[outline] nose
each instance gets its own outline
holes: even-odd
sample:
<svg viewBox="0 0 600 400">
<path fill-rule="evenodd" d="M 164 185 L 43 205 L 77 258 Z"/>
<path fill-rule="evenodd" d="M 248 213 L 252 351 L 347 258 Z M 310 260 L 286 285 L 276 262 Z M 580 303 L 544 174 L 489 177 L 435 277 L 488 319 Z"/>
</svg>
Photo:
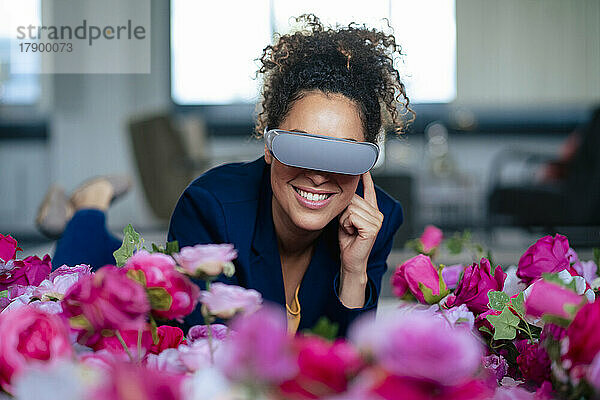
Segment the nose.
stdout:
<svg viewBox="0 0 600 400">
<path fill-rule="evenodd" d="M 323 184 L 330 180 L 329 174 L 323 171 L 311 170 L 306 169 L 305 171 L 305 175 L 308 179 L 312 181 L 315 186 L 318 186 Z"/>
</svg>

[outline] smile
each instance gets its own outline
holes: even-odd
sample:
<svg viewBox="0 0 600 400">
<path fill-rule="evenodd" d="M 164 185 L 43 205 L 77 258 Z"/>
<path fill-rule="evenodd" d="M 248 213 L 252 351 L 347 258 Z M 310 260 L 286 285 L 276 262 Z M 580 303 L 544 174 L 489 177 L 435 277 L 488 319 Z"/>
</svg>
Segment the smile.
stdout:
<svg viewBox="0 0 600 400">
<path fill-rule="evenodd" d="M 328 204 L 331 199 L 335 193 L 315 193 L 306 191 L 293 186 L 292 186 L 295 192 L 296 197 L 301 204 L 306 207 L 312 209 L 316 209 L 321 208 Z"/>
</svg>

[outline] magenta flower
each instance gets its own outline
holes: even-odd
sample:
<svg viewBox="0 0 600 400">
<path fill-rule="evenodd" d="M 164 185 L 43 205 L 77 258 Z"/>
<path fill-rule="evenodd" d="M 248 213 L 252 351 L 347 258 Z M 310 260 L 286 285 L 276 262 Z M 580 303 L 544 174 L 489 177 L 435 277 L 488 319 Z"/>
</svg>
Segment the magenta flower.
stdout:
<svg viewBox="0 0 600 400">
<path fill-rule="evenodd" d="M 486 258 L 482 258 L 479 264 L 475 263 L 465 269 L 463 276 L 456 289 L 454 296 L 450 296 L 447 301 L 447 306 L 451 307 L 464 304 L 475 314 L 479 314 L 487 310 L 489 301 L 488 296 L 488 291 L 502 291 L 507 274 L 503 272 L 500 266 L 497 266 L 493 275 L 491 270 L 491 266 L 489 262 Z"/>
<path fill-rule="evenodd" d="M 66 294 L 62 304 L 65 316 L 70 319 L 73 327 L 80 329 L 79 340 L 89 344 L 98 340 L 102 330 L 136 330 L 145 328 L 147 314 L 150 310 L 150 306 L 146 292 L 142 285 L 128 277 L 125 270 L 110 266 L 101 267 L 94 275 L 84 277 L 75 283 Z"/>
<path fill-rule="evenodd" d="M 546 281 L 542 279 L 535 282 L 528 288 L 525 303 L 527 314 L 536 317 L 541 317 L 544 315 L 551 315 L 569 319 L 574 316 L 564 308 L 566 306 L 578 307 L 587 301 L 585 296 L 581 296 L 569 289 L 555 283 Z"/>
<path fill-rule="evenodd" d="M 258 311 L 249 315 L 243 315 L 233 320 L 232 329 L 237 333 L 225 341 L 223 348 L 223 353 L 217 361 L 219 367 L 227 377 L 236 382 L 242 382 L 256 385 L 267 384 L 265 385 L 279 384 L 288 379 L 294 377 L 298 370 L 297 360 L 292 349 L 292 337 L 287 332 L 287 317 L 280 307 L 265 305 Z"/>
<path fill-rule="evenodd" d="M 22 250 L 18 245 L 16 240 L 9 235 L 7 236 L 0 234 L 0 263 L 6 263 L 10 260 L 15 259 L 17 250 Z"/>
<path fill-rule="evenodd" d="M 500 382 L 506 375 L 508 371 L 508 363 L 504 357 L 493 354 L 483 357 L 482 361 L 483 367 L 491 372 L 494 376 L 497 382 Z"/>
<path fill-rule="evenodd" d="M 420 238 L 420 241 L 423 247 L 423 251 L 426 255 L 439 246 L 443 238 L 443 232 L 438 228 L 432 225 L 427 225 L 423 233 Z"/>
<path fill-rule="evenodd" d="M 586 378 L 588 382 L 594 387 L 597 392 L 600 392 L 600 351 L 594 358 L 592 362 L 587 371 Z"/>
<path fill-rule="evenodd" d="M 224 319 L 231 318 L 237 313 L 249 314 L 257 310 L 262 305 L 262 297 L 259 292 L 253 289 L 246 289 L 238 286 L 225 284 L 220 282 L 215 282 L 210 287 L 210 291 L 201 291 L 200 296 L 200 301 L 206 308 L 209 314 Z"/>
<path fill-rule="evenodd" d="M 454 386 L 467 382 L 479 368 L 483 354 L 479 343 L 469 330 L 461 328 L 451 328 L 447 322 L 441 318 L 423 313 L 411 313 L 393 312 L 373 322 L 366 316 L 352 326 L 349 337 L 362 351 L 372 355 L 383 368 L 394 375 L 436 382 L 441 385 Z"/>
<path fill-rule="evenodd" d="M 391 278 L 392 291 L 397 297 L 402 297 L 409 291 L 420 303 L 436 302 L 445 295 L 446 289 L 444 282 L 440 279 L 438 271 L 433 265 L 429 256 L 420 254 L 408 260 L 397 267 Z M 431 299 L 426 299 L 423 291 L 420 286 L 430 289 L 435 301 L 426 301 Z"/>
<path fill-rule="evenodd" d="M 59 359 L 72 357 L 73 352 L 69 338 L 67 327 L 59 316 L 51 315 L 32 307 L 26 306 L 16 311 L 5 312 L 0 317 L 0 387 L 9 392 L 11 391 L 11 381 L 26 369 L 28 365 L 37 362 L 51 362 Z"/>
<path fill-rule="evenodd" d="M 551 362 L 545 349 L 537 343 L 530 344 L 527 340 L 519 340 L 515 344 L 519 353 L 517 357 L 517 363 L 522 374 L 526 381 L 532 382 L 538 387 L 542 385 L 542 383 L 551 379 Z"/>
<path fill-rule="evenodd" d="M 570 266 L 568 257 L 569 245 L 567 238 L 557 233 L 554 238 L 550 236 L 545 236 L 541 238 L 526 251 L 521 257 L 518 264 L 517 276 L 528 284 L 537 279 L 542 277 L 542 273 L 555 273 L 568 268 Z"/>
<path fill-rule="evenodd" d="M 202 278 L 215 277 L 222 273 L 228 276 L 232 276 L 235 270 L 232 261 L 237 257 L 237 253 L 232 244 L 199 244 L 192 247 L 185 247 L 178 253 L 173 256 L 181 268 L 189 275 Z"/>
<path fill-rule="evenodd" d="M 9 287 L 15 285 L 30 286 L 36 286 L 38 285 L 49 276 L 51 269 L 51 259 L 49 255 L 45 255 L 43 260 L 36 256 L 31 256 L 21 260 L 16 260 L 10 261 L 0 269 L 0 291 L 5 290 Z"/>
<path fill-rule="evenodd" d="M 566 335 L 568 339 L 568 350 L 565 357 L 571 361 L 573 366 L 591 364 L 594 358 L 600 351 L 600 336 L 598 333 L 600 330 L 600 301 L 596 301 L 585 305 L 579 310 L 570 325 L 568 326 Z"/>
<path fill-rule="evenodd" d="M 279 386 L 286 398 L 301 398 L 308 399 L 321 398 L 338 393 L 346 392 L 350 380 L 354 377 L 364 364 L 358 352 L 350 343 L 340 339 L 332 343 L 318 336 L 300 336 L 294 340 L 294 345 L 297 349 L 298 357 L 299 373 L 291 380 L 286 381 Z"/>
<path fill-rule="evenodd" d="M 178 272 L 175 268 L 175 263 L 171 257 L 161 253 L 150 253 L 142 249 L 130 257 L 124 267 L 128 274 L 140 281 L 139 272 L 143 275 L 143 280 L 151 301 L 152 314 L 156 317 L 162 319 L 176 319 L 181 321 L 195 309 L 200 292 L 199 288 L 186 276 Z"/>
</svg>

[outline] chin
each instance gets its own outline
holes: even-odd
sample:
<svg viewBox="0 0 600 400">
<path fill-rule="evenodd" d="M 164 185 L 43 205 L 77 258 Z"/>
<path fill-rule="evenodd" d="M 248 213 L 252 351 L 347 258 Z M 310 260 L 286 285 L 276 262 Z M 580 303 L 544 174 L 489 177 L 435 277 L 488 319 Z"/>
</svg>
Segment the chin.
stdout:
<svg viewBox="0 0 600 400">
<path fill-rule="evenodd" d="M 295 215 L 292 220 L 296 226 L 307 231 L 316 231 L 321 230 L 327 226 L 327 225 L 333 218 L 330 219 L 325 216 L 309 215 Z"/>
</svg>

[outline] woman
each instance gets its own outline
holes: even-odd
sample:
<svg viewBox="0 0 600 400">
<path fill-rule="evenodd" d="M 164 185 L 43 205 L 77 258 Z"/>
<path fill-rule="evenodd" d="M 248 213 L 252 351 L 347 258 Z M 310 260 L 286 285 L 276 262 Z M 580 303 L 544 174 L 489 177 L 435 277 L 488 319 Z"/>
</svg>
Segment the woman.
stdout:
<svg viewBox="0 0 600 400">
<path fill-rule="evenodd" d="M 395 233 L 402 222 L 402 210 L 400 204 L 374 185 L 370 173 L 352 175 L 286 165 L 276 158 L 269 146 L 265 144 L 265 155 L 252 162 L 229 164 L 212 169 L 195 180 L 184 192 L 174 210 L 169 227 L 168 241 L 177 240 L 181 247 L 204 243 L 231 243 L 237 248 L 236 273 L 232 278 L 221 277 L 220 281 L 258 290 L 264 299 L 287 305 L 290 332 L 312 327 L 322 315 L 339 325 L 339 335 L 345 335 L 348 326 L 357 315 L 376 308 L 382 278 Z M 397 51 L 394 36 L 352 25 L 344 28 L 326 29 L 314 15 L 305 15 L 297 19 L 305 23 L 306 30 L 279 37 L 275 44 L 264 49 L 259 72 L 264 77 L 262 108 L 256 123 L 256 134 L 274 128 L 288 132 L 305 132 L 336 140 L 376 143 L 381 130 L 383 114 L 388 113 L 395 130 L 399 131 L 398 99 L 402 98 L 407 108 L 408 102 L 404 88 L 393 65 L 393 57 Z M 186 322 L 193 325 L 201 321 L 200 312 L 194 312 Z M 70 237 L 71 221 L 62 240 Z"/>
</svg>

